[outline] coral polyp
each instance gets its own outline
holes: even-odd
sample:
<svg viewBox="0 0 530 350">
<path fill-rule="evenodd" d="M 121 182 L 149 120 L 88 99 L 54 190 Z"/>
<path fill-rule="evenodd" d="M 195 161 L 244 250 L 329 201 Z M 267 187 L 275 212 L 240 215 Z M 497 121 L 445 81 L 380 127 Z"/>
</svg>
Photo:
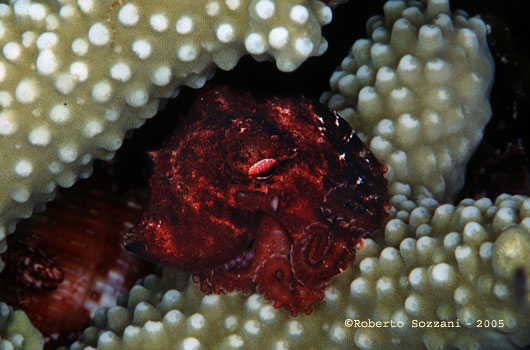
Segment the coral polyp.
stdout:
<svg viewBox="0 0 530 350">
<path fill-rule="evenodd" d="M 381 195 L 386 191 L 385 169 L 361 142 L 345 121 L 325 107 L 303 98 L 266 98 L 224 87 L 213 87 L 201 93 L 192 110 L 182 121 L 183 125 L 161 149 L 150 153 L 154 169 L 150 182 L 150 197 L 141 221 L 126 235 L 125 244 L 128 249 L 147 259 L 184 271 L 193 272 L 204 290 L 212 289 L 216 292 L 230 292 L 236 289 L 247 292 L 256 289 L 274 302 L 275 307 L 285 307 L 294 315 L 301 311 L 312 312 L 311 306 L 323 298 L 323 292 L 332 277 L 347 267 L 347 262 L 353 259 L 356 245 L 381 226 L 387 216 L 384 207 L 390 208 Z"/>
</svg>

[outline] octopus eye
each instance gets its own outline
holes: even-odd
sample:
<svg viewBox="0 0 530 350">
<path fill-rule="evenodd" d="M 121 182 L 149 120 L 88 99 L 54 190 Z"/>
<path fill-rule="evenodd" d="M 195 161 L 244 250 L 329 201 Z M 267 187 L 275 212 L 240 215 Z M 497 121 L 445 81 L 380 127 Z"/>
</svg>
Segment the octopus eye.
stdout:
<svg viewBox="0 0 530 350">
<path fill-rule="evenodd" d="M 279 163 L 275 159 L 269 158 L 265 158 L 255 163 L 249 168 L 248 173 L 249 176 L 258 179 L 265 179 L 271 176 L 273 171 Z"/>
</svg>

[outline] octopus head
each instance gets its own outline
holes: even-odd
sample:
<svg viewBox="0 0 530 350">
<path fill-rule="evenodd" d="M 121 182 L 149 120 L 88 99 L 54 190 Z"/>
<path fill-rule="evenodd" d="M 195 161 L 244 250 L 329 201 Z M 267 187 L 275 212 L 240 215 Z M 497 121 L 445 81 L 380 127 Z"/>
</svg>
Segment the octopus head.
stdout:
<svg viewBox="0 0 530 350">
<path fill-rule="evenodd" d="M 218 293 L 238 289 L 247 292 L 255 289 L 274 301 L 274 306 L 289 309 L 294 316 L 301 311 L 312 312 L 312 305 L 323 298 L 323 292 L 333 276 L 345 269 L 362 240 L 380 227 L 387 216 L 388 203 L 382 198 L 386 189 L 385 170 L 342 119 L 329 109 L 304 98 L 263 98 L 222 87 L 205 90 L 183 124 L 161 150 L 150 153 L 154 165 L 148 204 L 139 223 L 125 235 L 125 244 L 128 249 L 147 259 L 184 271 L 193 272 L 195 281 L 200 282 L 203 290 L 210 289 Z"/>
</svg>

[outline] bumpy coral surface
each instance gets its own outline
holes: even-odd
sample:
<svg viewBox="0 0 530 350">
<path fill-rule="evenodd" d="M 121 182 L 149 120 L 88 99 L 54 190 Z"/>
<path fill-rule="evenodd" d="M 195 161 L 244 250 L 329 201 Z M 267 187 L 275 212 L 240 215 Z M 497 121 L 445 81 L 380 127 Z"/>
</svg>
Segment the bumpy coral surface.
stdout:
<svg viewBox="0 0 530 350">
<path fill-rule="evenodd" d="M 466 164 L 482 137 L 484 128 L 491 115 L 488 99 L 493 75 L 493 62 L 487 46 L 485 25 L 479 18 L 470 18 L 463 12 L 450 13 L 448 0 L 430 0 L 426 7 L 416 1 L 388 1 L 384 7 L 385 17 L 373 17 L 367 23 L 370 39 L 358 40 L 331 79 L 332 92 L 324 95 L 322 99 L 348 121 L 380 161 L 390 167 L 387 176 L 390 182 L 400 182 L 413 185 L 413 195 L 429 194 L 440 200 L 452 200 L 463 184 Z"/>
<path fill-rule="evenodd" d="M 19 310 L 15 311 L 5 303 L 0 302 L 0 349 L 19 350 L 38 350 L 42 349 L 44 341 L 42 336 L 37 329 L 33 326 L 24 312 Z"/>
<path fill-rule="evenodd" d="M 159 277 L 151 275 L 118 301 L 119 306 L 98 311 L 93 324 L 70 349 L 176 349 L 260 349 L 264 348 L 283 349 L 289 348 L 328 349 L 389 349 L 393 348 L 416 349 L 434 348 L 483 349 L 507 349 L 524 347 L 530 345 L 529 318 L 530 288 L 528 258 L 529 226 L 529 198 L 520 196 L 501 196 L 493 203 L 489 200 L 465 200 L 458 205 L 440 204 L 434 199 L 422 196 L 417 184 L 408 185 L 396 182 L 393 188 L 391 219 L 382 233 L 373 240 L 367 239 L 353 266 L 337 277 L 326 292 L 324 302 L 309 316 L 303 315 L 293 318 L 264 301 L 259 295 L 244 296 L 239 293 L 206 296 L 184 277 L 167 270 Z M 361 325 L 347 328 L 344 320 L 409 322 L 414 320 L 455 322 L 458 317 L 460 328 L 422 328 L 426 323 L 419 327 L 373 328 Z M 448 9 L 448 1 L 430 0 L 429 5 Z M 410 5 L 424 9 L 427 2 L 409 1 Z M 357 114 L 353 109 L 341 111 L 345 116 Z M 404 6 L 405 2 L 391 1 L 389 6 Z M 459 12 L 453 19 L 459 23 L 465 15 Z M 408 10 L 421 15 L 423 10 Z M 478 23 L 476 19 L 465 19 L 471 23 Z M 476 130 L 468 127 L 471 137 Z M 418 80 L 419 88 L 426 80 Z M 414 192 L 416 201 L 409 200 Z M 475 123 L 471 118 L 465 123 Z"/>
<path fill-rule="evenodd" d="M 160 347 L 239 349 L 244 348 L 277 348 L 342 349 L 354 346 L 361 349 L 422 348 L 460 348 L 509 349 L 530 345 L 528 306 L 530 298 L 528 275 L 530 267 L 527 260 L 530 229 L 529 198 L 520 196 L 502 196 L 494 203 L 487 199 L 465 200 L 456 206 L 449 204 L 441 205 L 434 199 L 426 196 L 412 186 L 396 182 L 393 187 L 391 220 L 387 223 L 384 232 L 373 240 L 365 240 L 364 248 L 356 255 L 356 264 L 338 276 L 326 294 L 324 301 L 311 316 L 302 315 L 294 319 L 277 311 L 257 295 L 246 297 L 235 293 L 217 296 L 201 296 L 197 287 L 185 284 L 178 278 L 150 276 L 114 309 L 102 310 L 94 325 L 72 349 L 83 349 L 87 345 L 120 349 L 144 341 L 147 348 L 153 344 Z M 368 321 L 394 321 L 394 328 L 370 327 Z M 446 1 L 430 1 L 431 13 L 437 8 L 449 8 Z M 444 327 L 428 328 L 429 322 L 439 321 Z M 405 6 L 403 2 L 391 1 L 389 6 Z M 351 318 L 353 327 L 347 329 L 345 322 Z M 415 191 L 417 201 L 408 200 Z M 428 96 L 429 89 L 421 90 Z M 356 320 L 367 325 L 356 325 Z M 422 14 L 420 10 L 407 11 Z"/>
<path fill-rule="evenodd" d="M 78 177 L 90 176 L 92 159 L 110 157 L 120 146 L 126 131 L 140 126 L 157 111 L 160 98 L 174 95 L 182 85 L 200 87 L 211 76 L 215 65 L 226 70 L 233 68 L 241 56 L 248 53 L 259 59 L 274 57 L 280 70 L 291 71 L 309 57 L 323 53 L 328 45 L 320 33 L 320 27 L 331 20 L 331 10 L 318 0 L 166 0 L 162 1 L 132 0 L 105 1 L 93 0 L 67 1 L 44 1 L 16 0 L 0 6 L 0 164 L 0 244 L 5 245 L 5 235 L 14 231 L 16 220 L 30 216 L 35 205 L 52 199 L 56 186 L 70 187 Z"/>
<path fill-rule="evenodd" d="M 205 291 L 211 288 L 216 292 L 230 292 L 236 289 L 249 293 L 254 288 L 273 301 L 275 307 L 286 307 L 294 316 L 302 310 L 310 314 L 312 305 L 321 300 L 331 278 L 347 266 L 361 240 L 380 228 L 387 216 L 384 207 L 388 205 L 382 197 L 386 190 L 385 167 L 380 165 L 345 122 L 326 107 L 303 98 L 265 98 L 225 87 L 213 87 L 201 92 L 191 112 L 182 121 L 183 125 L 159 151 L 150 153 L 154 169 L 150 182 L 150 199 L 142 220 L 125 236 L 125 244 L 128 249 L 148 259 L 182 271 L 197 272 L 195 277 Z"/>
<path fill-rule="evenodd" d="M 93 327 L 87 329 L 80 341 L 74 344 L 71 349 L 87 349 L 88 345 L 104 349 L 142 349 L 283 349 L 365 349 L 423 349 L 448 348 L 513 349 L 530 344 L 528 303 L 530 299 L 528 283 L 523 297 L 514 298 L 513 271 L 521 267 L 528 276 L 530 265 L 527 257 L 530 246 L 530 199 L 520 196 L 501 196 L 493 204 L 489 199 L 465 200 L 456 206 L 449 204 L 441 205 L 433 199 L 426 198 L 416 203 L 406 199 L 405 195 L 396 195 L 390 200 L 393 205 L 392 217 L 379 240 L 366 239 L 364 248 L 357 253 L 355 263 L 335 279 L 325 296 L 323 304 L 317 306 L 312 315 L 301 315 L 293 319 L 287 313 L 275 309 L 258 295 L 244 296 L 238 293 L 223 295 L 203 295 L 195 284 L 186 283 L 169 271 L 161 278 L 151 275 L 122 298 L 114 308 L 100 310 Z M 364 322 L 388 322 L 384 328 L 357 324 L 349 329 L 344 322 L 349 319 Z M 429 322 L 439 321 L 442 327 L 427 327 Z"/>
</svg>

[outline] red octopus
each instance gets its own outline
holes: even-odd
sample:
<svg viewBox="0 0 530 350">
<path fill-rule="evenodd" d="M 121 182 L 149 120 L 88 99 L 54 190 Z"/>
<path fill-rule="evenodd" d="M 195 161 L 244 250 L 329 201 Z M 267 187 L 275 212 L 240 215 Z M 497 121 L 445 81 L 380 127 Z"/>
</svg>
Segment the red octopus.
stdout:
<svg viewBox="0 0 530 350">
<path fill-rule="evenodd" d="M 386 183 L 383 174 L 386 170 L 362 143 L 344 120 L 324 106 L 302 98 L 261 98 L 246 92 L 234 91 L 224 86 L 205 90 L 183 124 L 161 150 L 149 153 L 155 166 L 150 182 L 150 193 L 147 206 L 139 223 L 125 235 L 124 242 L 126 248 L 149 260 L 180 270 L 194 273 L 194 281 L 200 282 L 202 291 L 212 290 L 217 293 L 239 290 L 249 292 L 254 289 L 273 301 L 276 308 L 285 307 L 294 316 L 303 311 L 310 314 L 315 303 L 321 300 L 332 277 L 347 268 L 347 262 L 354 258 L 355 249 L 362 245 L 362 239 L 380 228 L 387 216 L 388 204 L 384 198 Z"/>
</svg>

